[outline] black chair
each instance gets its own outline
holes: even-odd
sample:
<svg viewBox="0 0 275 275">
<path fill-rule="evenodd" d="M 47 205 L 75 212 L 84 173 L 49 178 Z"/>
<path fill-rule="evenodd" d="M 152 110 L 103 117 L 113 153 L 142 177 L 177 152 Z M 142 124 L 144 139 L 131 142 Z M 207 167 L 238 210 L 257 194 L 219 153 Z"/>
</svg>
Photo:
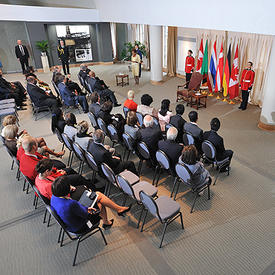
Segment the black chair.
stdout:
<svg viewBox="0 0 275 275">
<path fill-rule="evenodd" d="M 53 216 L 56 221 L 60 226 L 60 230 L 58 238 L 58 242 L 62 248 L 63 244 L 64 238 L 65 233 L 69 238 L 69 239 L 73 241 L 77 241 L 77 242 L 72 265 L 75 266 L 77 256 L 79 247 L 79 244 L 86 239 L 98 232 L 100 232 L 106 246 L 107 242 L 102 230 L 99 226 L 99 223 L 98 223 L 94 225 L 90 228 L 85 231 L 85 232 L 77 234 L 69 231 L 67 230 L 66 226 L 61 219 L 56 213 L 50 206 L 46 206 L 49 213 Z"/>
<path fill-rule="evenodd" d="M 192 175 L 192 174 L 186 165 L 178 163 L 175 168 L 176 170 L 177 176 L 174 183 L 173 189 L 170 196 L 171 198 L 175 189 L 174 199 L 175 201 L 177 195 L 180 183 L 181 182 L 183 183 L 190 188 L 193 193 L 195 193 L 195 196 L 190 212 L 191 214 L 195 205 L 195 203 L 200 193 L 206 189 L 208 189 L 208 200 L 210 200 L 210 189 L 211 181 L 212 183 L 211 177 L 206 178 L 205 181 L 199 184 L 194 186 L 190 182 Z"/>
<path fill-rule="evenodd" d="M 97 121 L 97 123 L 99 127 L 104 133 L 106 136 L 109 136 L 109 133 L 106 125 L 104 121 L 102 120 L 104 119 L 98 118 Z"/>
<path fill-rule="evenodd" d="M 78 72 L 78 76 L 77 74 L 80 83 L 83 88 L 87 91 L 89 92 L 89 89 L 86 84 L 84 80 L 80 75 Z"/>
<path fill-rule="evenodd" d="M 70 154 L 69 152 L 68 164 L 66 164 L 70 167 L 71 167 L 73 159 L 73 155 L 74 151 L 73 147 L 73 143 L 67 135 L 68 134 L 62 133 L 62 135 L 61 135 L 63 139 L 64 143 L 66 147 L 69 150 Z"/>
<path fill-rule="evenodd" d="M 94 183 L 96 175 L 97 174 L 99 174 L 99 169 L 95 160 L 94 159 L 94 158 L 90 152 L 86 151 L 85 152 L 85 156 L 87 165 L 91 168 L 93 172 L 92 176 L 92 180 Z"/>
<path fill-rule="evenodd" d="M 149 150 L 147 146 L 144 142 L 139 142 L 137 145 L 137 149 L 138 155 L 140 159 L 140 161 L 138 167 L 138 174 L 141 175 L 142 167 L 144 159 L 145 160 L 150 160 L 150 154 Z"/>
<path fill-rule="evenodd" d="M 222 168 L 227 167 L 228 167 L 227 174 L 228 175 L 229 175 L 230 169 L 229 164 L 230 166 L 230 162 L 229 157 L 228 157 L 223 160 L 218 161 L 216 158 L 216 151 L 215 147 L 212 143 L 208 141 L 204 141 L 202 144 L 202 150 L 204 154 L 205 159 L 210 163 L 217 166 L 217 169 L 218 171 L 216 175 L 215 180 L 213 185 L 215 185 L 218 177 Z"/>
<path fill-rule="evenodd" d="M 110 124 L 107 126 L 107 130 L 109 134 L 109 136 L 112 142 L 112 147 L 116 144 L 120 143 L 119 142 L 119 138 L 118 135 L 117 130 L 114 125 Z"/>
<path fill-rule="evenodd" d="M 124 106 L 123 108 L 123 112 L 126 120 L 128 112 L 130 111 L 129 108 L 128 108 Z"/>
<path fill-rule="evenodd" d="M 126 156 L 126 160 L 128 160 L 131 152 L 135 153 L 134 145 L 134 141 L 132 137 L 128 134 L 124 132 L 122 136 L 125 147 L 125 150 L 123 155 L 123 159 L 125 159 Z"/>
<path fill-rule="evenodd" d="M 57 136 L 58 139 L 62 145 L 62 147 L 61 151 L 65 150 L 64 149 L 64 145 L 65 147 L 64 141 L 62 135 L 58 129 L 56 128 L 55 127 L 55 132 Z"/>
<path fill-rule="evenodd" d="M 93 113 L 89 112 L 88 111 L 88 116 L 90 120 L 91 124 L 93 127 L 93 128 L 98 129 L 99 128 L 97 122 L 96 118 Z"/>
<path fill-rule="evenodd" d="M 83 171 L 84 163 L 86 162 L 85 153 L 83 149 L 82 149 L 78 143 L 74 142 L 72 144 L 74 152 L 76 156 L 79 160 L 80 161 L 78 173 L 81 175 Z"/>
<path fill-rule="evenodd" d="M 61 100 L 61 95 L 58 87 L 53 80 L 51 82 L 57 95 L 60 100 Z"/>
<path fill-rule="evenodd" d="M 140 126 L 144 125 L 143 124 L 143 115 L 141 113 L 137 112 L 136 111 L 136 115 Z"/>
</svg>

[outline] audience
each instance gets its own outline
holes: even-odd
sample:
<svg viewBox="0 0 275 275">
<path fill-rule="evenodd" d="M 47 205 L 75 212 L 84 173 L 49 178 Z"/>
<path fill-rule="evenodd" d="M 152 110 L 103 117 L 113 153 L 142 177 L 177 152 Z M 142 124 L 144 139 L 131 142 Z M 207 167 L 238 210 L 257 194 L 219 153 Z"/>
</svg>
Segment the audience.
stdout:
<svg viewBox="0 0 275 275">
<path fill-rule="evenodd" d="M 81 64 L 80 66 L 80 70 L 79 75 L 83 80 L 84 81 L 85 81 L 88 75 L 87 76 L 87 71 L 88 67 L 84 64 Z"/>
<path fill-rule="evenodd" d="M 161 108 L 158 113 L 158 117 L 160 126 L 162 131 L 165 132 L 165 128 L 166 124 L 168 124 L 170 120 L 171 115 L 172 117 L 172 113 L 173 112 L 169 111 L 170 105 L 170 100 L 166 99 L 163 99 L 161 103 Z"/>
<path fill-rule="evenodd" d="M 91 105 L 89 107 L 89 111 L 97 118 L 99 113 L 101 109 L 100 102 L 100 98 L 98 94 L 99 93 L 94 92 L 91 96 Z"/>
<path fill-rule="evenodd" d="M 137 171 L 133 162 L 131 161 L 123 161 L 120 156 L 112 154 L 112 152 L 111 152 L 104 147 L 104 134 L 102 130 L 99 129 L 94 132 L 93 137 L 93 142 L 90 146 L 90 151 L 92 154 L 99 168 L 102 163 L 106 163 L 114 172 L 116 174 L 118 174 L 126 169 L 132 172 L 137 175 L 138 175 Z"/>
<path fill-rule="evenodd" d="M 221 173 L 222 172 L 228 171 L 233 154 L 233 151 L 231 150 L 225 150 L 224 145 L 223 139 L 220 135 L 219 137 L 218 133 L 217 133 L 220 127 L 220 122 L 218 118 L 213 118 L 210 123 L 211 129 L 210 131 L 206 131 L 203 136 L 204 140 L 207 140 L 211 142 L 214 146 L 216 150 L 216 156 L 217 160 L 223 160 L 228 157 L 229 159 L 229 164 L 228 166 L 221 169 Z"/>
<path fill-rule="evenodd" d="M 158 148 L 166 154 L 169 159 L 170 163 L 170 168 L 173 170 L 171 171 L 175 171 L 175 165 L 176 165 L 181 154 L 183 149 L 183 145 L 177 143 L 176 140 L 178 133 L 177 129 L 174 127 L 170 127 L 167 132 L 167 139 L 165 140 L 160 140 L 158 143 Z"/>
<path fill-rule="evenodd" d="M 85 151 L 87 151 L 91 142 L 92 142 L 92 137 L 88 134 L 89 126 L 88 122 L 83 120 L 77 124 L 76 130 L 77 128 L 77 133 L 74 138 L 75 142 L 78 143 L 81 148 Z"/>
<path fill-rule="evenodd" d="M 53 133 L 55 133 L 56 128 L 61 134 L 62 132 L 63 134 L 66 123 L 63 114 L 62 110 L 59 108 L 55 108 L 57 109 L 53 110 L 52 117 L 51 128 Z"/>
<path fill-rule="evenodd" d="M 124 103 L 124 107 L 128 108 L 131 111 L 135 111 L 136 113 L 137 109 L 137 105 L 138 106 L 136 102 L 134 102 L 134 96 L 135 94 L 133 90 L 129 90 L 127 96 L 127 98 Z"/>
<path fill-rule="evenodd" d="M 176 137 L 176 142 L 181 143 L 183 142 L 184 124 L 186 123 L 185 119 L 182 118 L 182 116 L 184 112 L 185 108 L 183 104 L 178 104 L 176 107 L 176 115 L 172 116 L 171 115 L 170 121 L 169 123 L 173 125 L 173 126 L 177 128 L 178 132 L 177 139 Z"/>
<path fill-rule="evenodd" d="M 124 132 L 128 134 L 132 137 L 133 140 L 136 140 L 137 138 L 137 133 L 139 129 L 138 124 L 138 120 L 135 112 L 133 111 L 129 111 L 127 114 L 126 124 L 124 126 Z"/>
<path fill-rule="evenodd" d="M 189 145 L 184 147 L 182 154 L 179 160 L 179 164 L 184 164 L 188 169 L 190 171 L 191 177 L 190 183 L 193 187 L 193 189 L 206 181 L 207 177 L 211 183 L 211 178 L 209 173 L 204 167 L 202 163 L 198 161 L 198 153 L 196 147 L 193 145 Z"/>
<path fill-rule="evenodd" d="M 13 124 L 12 125 L 8 125 L 4 127 L 2 131 L 2 135 L 5 139 L 5 142 L 4 142 L 7 147 L 13 155 L 14 156 L 16 157 L 17 153 L 17 139 L 18 129 L 17 125 Z"/>
<path fill-rule="evenodd" d="M 59 77 L 59 81 L 58 88 L 60 92 L 62 100 L 63 100 L 65 105 L 70 106 L 75 106 L 79 104 L 80 104 L 85 114 L 86 113 L 88 112 L 88 104 L 85 96 L 83 95 L 77 95 L 77 93 L 70 90 L 68 88 L 66 85 L 66 78 L 63 74 Z"/>
<path fill-rule="evenodd" d="M 144 142 L 147 146 L 148 147 L 153 164 L 156 163 L 156 159 L 155 155 L 157 150 L 158 150 L 158 142 L 163 138 L 162 135 L 161 131 L 159 127 L 154 126 L 154 122 L 152 116 L 148 115 L 147 114 L 144 118 L 144 128 L 139 129 L 137 133 L 137 141 L 140 142 Z"/>
<path fill-rule="evenodd" d="M 137 106 L 137 112 L 141 113 L 143 116 L 148 115 L 155 116 L 153 117 L 158 117 L 158 113 L 155 108 L 149 106 L 153 102 L 153 98 L 148 94 L 143 94 L 141 98 L 141 104 Z"/>
<path fill-rule="evenodd" d="M 67 113 L 65 116 L 65 122 L 66 124 L 64 128 L 64 133 L 72 140 L 74 140 L 74 138 L 77 133 L 76 124 L 77 124 L 75 115 L 72 113 Z"/>
</svg>

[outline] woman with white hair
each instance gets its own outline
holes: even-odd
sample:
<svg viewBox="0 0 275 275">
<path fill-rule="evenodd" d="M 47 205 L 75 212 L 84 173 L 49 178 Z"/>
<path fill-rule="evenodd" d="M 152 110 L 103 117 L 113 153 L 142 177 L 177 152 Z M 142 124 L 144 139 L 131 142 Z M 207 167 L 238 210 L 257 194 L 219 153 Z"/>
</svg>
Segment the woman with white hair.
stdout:
<svg viewBox="0 0 275 275">
<path fill-rule="evenodd" d="M 12 154 L 15 156 L 17 155 L 17 139 L 18 129 L 17 125 L 13 124 L 12 125 L 8 125 L 4 127 L 2 131 L 2 135 L 5 139 L 5 144 Z"/>
<path fill-rule="evenodd" d="M 129 90 L 128 93 L 126 101 L 124 103 L 124 107 L 128 108 L 130 112 L 131 111 L 135 111 L 136 113 L 137 109 L 137 105 L 138 107 L 137 103 L 135 103 L 133 99 L 134 99 L 135 92 L 133 90 Z"/>
<path fill-rule="evenodd" d="M 76 130 L 77 128 L 77 133 L 75 136 L 75 142 L 79 144 L 79 145 L 83 150 L 87 151 L 88 148 L 90 143 L 92 142 L 92 138 L 88 133 L 89 126 L 88 122 L 83 120 L 77 124 Z"/>
</svg>

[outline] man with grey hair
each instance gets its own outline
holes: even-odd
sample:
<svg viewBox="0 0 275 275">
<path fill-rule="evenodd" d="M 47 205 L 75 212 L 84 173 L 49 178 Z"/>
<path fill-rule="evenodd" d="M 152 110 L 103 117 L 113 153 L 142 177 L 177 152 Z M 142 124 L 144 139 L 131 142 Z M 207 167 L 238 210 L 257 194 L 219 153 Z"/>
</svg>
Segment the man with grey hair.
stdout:
<svg viewBox="0 0 275 275">
<path fill-rule="evenodd" d="M 90 144 L 89 147 L 88 151 L 91 152 L 98 166 L 100 167 L 102 163 L 106 163 L 114 172 L 116 174 L 118 174 L 127 169 L 128 170 L 137 175 L 138 175 L 137 171 L 133 162 L 131 161 L 122 161 L 120 156 L 118 155 L 114 155 L 108 150 L 104 147 L 104 134 L 102 130 L 99 129 L 94 132 L 93 137 L 94 142 Z"/>
<path fill-rule="evenodd" d="M 154 125 L 154 122 L 152 116 L 148 115 L 146 115 L 143 122 L 145 127 L 146 128 L 141 128 L 137 133 L 137 142 L 144 142 L 147 146 L 149 150 L 152 162 L 153 166 L 156 162 L 155 154 L 158 148 L 158 141 L 162 139 L 163 139 L 161 131 L 159 127 Z"/>
<path fill-rule="evenodd" d="M 17 45 L 15 47 L 15 53 L 17 58 L 21 65 L 23 74 L 24 74 L 27 69 L 28 69 L 29 65 L 28 61 L 29 57 L 29 53 L 26 46 L 24 45 L 22 45 L 22 41 L 21 40 L 17 40 Z"/>
<path fill-rule="evenodd" d="M 85 81 L 87 77 L 88 76 L 86 70 L 87 72 L 88 67 L 84 64 L 82 63 L 80 66 L 79 76 L 84 80 L 82 81 Z"/>
<path fill-rule="evenodd" d="M 158 142 L 158 146 L 159 150 L 163 151 L 167 156 L 170 162 L 170 166 L 173 172 L 174 170 L 175 172 L 175 165 L 176 165 L 181 154 L 183 149 L 183 145 L 181 144 L 176 143 L 176 139 L 178 134 L 178 130 L 174 127 L 170 127 L 167 132 L 167 140 L 162 140 Z"/>
</svg>

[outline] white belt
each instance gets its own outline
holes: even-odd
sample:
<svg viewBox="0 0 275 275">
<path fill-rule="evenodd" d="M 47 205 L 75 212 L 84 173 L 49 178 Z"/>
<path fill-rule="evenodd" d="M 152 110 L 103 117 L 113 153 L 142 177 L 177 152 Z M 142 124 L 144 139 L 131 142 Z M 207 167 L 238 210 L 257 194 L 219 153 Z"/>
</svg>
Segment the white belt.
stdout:
<svg viewBox="0 0 275 275">
<path fill-rule="evenodd" d="M 244 80 L 244 82 L 250 82 L 250 80 Z"/>
<path fill-rule="evenodd" d="M 187 64 L 187 66 L 191 66 L 191 64 Z"/>
</svg>

